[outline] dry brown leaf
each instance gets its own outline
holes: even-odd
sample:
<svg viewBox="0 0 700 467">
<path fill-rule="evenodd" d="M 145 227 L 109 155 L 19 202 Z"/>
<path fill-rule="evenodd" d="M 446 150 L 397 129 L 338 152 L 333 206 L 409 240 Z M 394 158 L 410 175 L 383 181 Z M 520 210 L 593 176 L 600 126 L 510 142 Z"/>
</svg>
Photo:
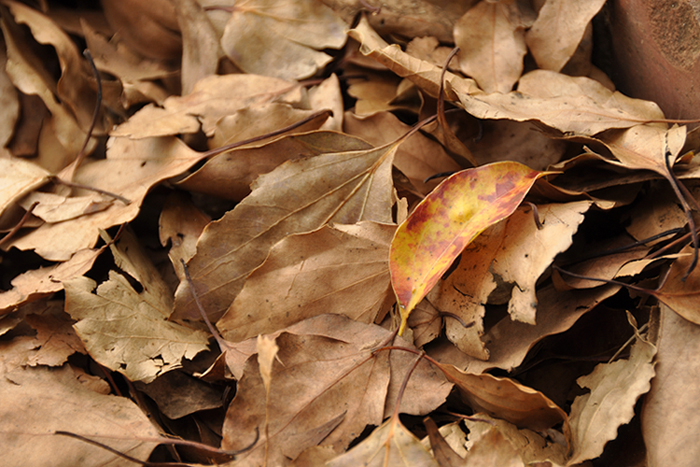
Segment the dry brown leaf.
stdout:
<svg viewBox="0 0 700 467">
<path fill-rule="evenodd" d="M 427 299 L 423 299 L 416 307 L 409 317 L 407 324 L 413 335 L 413 339 L 414 343 L 417 347 L 421 347 L 427 343 L 432 341 L 439 336 L 442 330 L 443 323 L 443 319 L 439 312 L 435 308 Z"/>
<path fill-rule="evenodd" d="M 20 238 L 13 240 L 12 245 L 21 250 L 33 249 L 47 260 L 66 261 L 78 250 L 93 247 L 99 237 L 99 229 L 106 229 L 112 226 L 133 220 L 139 212 L 140 204 L 152 186 L 160 182 L 183 172 L 202 158 L 204 154 L 196 152 L 174 137 L 167 138 L 151 138 L 134 141 L 124 138 L 111 138 L 108 144 L 107 158 L 83 164 L 77 172 L 74 181 L 123 196 L 131 202 L 127 205 L 118 200 L 113 201 L 109 208 L 68 221 L 51 224 L 47 223 Z M 92 193 L 96 199 L 102 200 L 104 196 Z"/>
<path fill-rule="evenodd" d="M 661 321 L 659 333 L 656 374 L 651 383 L 651 391 L 647 394 L 642 410 L 642 431 L 647 452 L 646 460 L 648 467 L 661 467 L 671 465 L 679 467 L 689 467 L 695 465 L 700 454 L 698 413 L 700 415 L 700 400 L 697 382 L 700 375 L 697 356 L 700 351 L 700 327 L 684 319 L 665 306 L 661 304 Z"/>
<path fill-rule="evenodd" d="M 207 313 L 215 320 L 229 307 L 242 288 L 245 278 L 262 263 L 273 245 L 286 236 L 315 230 L 328 223 L 352 224 L 364 220 L 386 223 L 392 223 L 393 188 L 391 178 L 393 158 L 401 139 L 388 145 L 368 150 L 325 154 L 305 159 L 288 161 L 270 173 L 260 176 L 252 186 L 252 193 L 219 220 L 208 225 L 197 244 L 197 253 L 188 264 L 199 296 Z M 173 319 L 199 319 L 190 291 L 181 285 L 176 294 L 176 311 Z"/>
<path fill-rule="evenodd" d="M 463 84 L 458 81 L 451 83 L 456 91 L 465 110 L 478 118 L 487 119 L 509 119 L 517 121 L 536 120 L 565 133 L 590 136 L 612 128 L 628 128 L 653 120 L 659 120 L 665 118 L 658 105 L 653 102 L 630 98 L 618 92 L 613 92 L 596 81 L 586 77 L 573 77 L 545 70 L 536 70 L 523 75 L 519 82 L 517 90 L 506 94 L 495 93 L 482 95 L 461 89 L 455 85 Z"/>
<path fill-rule="evenodd" d="M 301 89 L 293 83 L 274 78 L 245 74 L 234 74 L 232 75 L 215 75 L 204 78 L 195 84 L 191 93 L 185 96 L 172 96 L 167 98 L 163 104 L 163 108 L 149 105 L 140 110 L 109 134 L 116 136 L 126 136 L 135 139 L 186 133 L 195 133 L 201 129 L 209 135 L 213 134 L 218 120 L 239 110 L 253 105 L 269 102 L 287 103 L 293 105 L 299 104 L 302 99 Z"/>
<path fill-rule="evenodd" d="M 525 33 L 517 3 L 510 1 L 493 2 L 482 1 L 467 11 L 465 15 L 455 24 L 454 33 L 455 45 L 460 48 L 459 63 L 461 70 L 467 75 L 475 79 L 481 88 L 488 93 L 496 92 L 505 93 L 510 92 L 523 71 L 523 58 L 526 54 Z"/>
<path fill-rule="evenodd" d="M 545 170 L 559 161 L 564 154 L 567 144 L 561 140 L 549 138 L 543 134 L 534 122 L 520 122 L 509 120 L 486 120 L 481 123 L 482 133 L 478 140 L 468 140 L 464 142 L 480 166 L 493 162 L 507 160 L 519 162 L 535 170 Z"/>
<path fill-rule="evenodd" d="M 559 423 L 564 423 L 565 431 L 568 431 L 568 417 L 564 411 L 542 393 L 538 391 L 518 383 L 512 379 L 497 377 L 488 374 L 476 375 L 464 373 L 452 365 L 441 365 L 440 368 L 459 391 L 462 398 L 475 412 L 485 412 L 494 417 L 506 420 L 521 428 L 528 428 L 534 431 L 543 431 Z"/>
<path fill-rule="evenodd" d="M 35 191 L 24 197 L 18 204 L 27 211 L 34 203 L 37 203 L 31 214 L 49 223 L 57 223 L 73 219 L 104 210 L 111 206 L 114 198 L 104 195 L 99 195 L 75 196 L 69 197 L 58 194 Z"/>
<path fill-rule="evenodd" d="M 364 16 L 355 28 L 347 33 L 361 44 L 360 50 L 363 55 L 368 56 L 385 66 L 399 76 L 410 80 L 432 97 L 437 97 L 440 89 L 440 78 L 442 70 L 438 67 L 426 61 L 411 56 L 403 52 L 398 45 L 388 45 L 372 28 Z M 459 100 L 454 90 L 464 93 L 475 93 L 482 92 L 474 80 L 461 78 L 447 71 L 445 75 L 445 82 L 449 82 L 452 86 L 445 86 L 445 98 L 451 102 Z"/>
<path fill-rule="evenodd" d="M 499 447 L 504 441 L 514 450 L 525 465 L 541 465 L 539 463 L 553 467 L 560 467 L 565 464 L 566 452 L 565 446 L 546 440 L 542 435 L 527 429 L 519 429 L 514 425 L 506 421 L 494 418 L 482 413 L 477 413 L 463 421 L 470 432 L 468 447 L 471 451 L 473 445 L 478 444 L 481 437 L 490 433 L 495 430 L 501 434 L 502 438 L 493 437 Z M 484 452 L 479 449 L 485 457 L 489 451 Z M 506 447 L 502 447 L 507 452 L 511 451 Z"/>
<path fill-rule="evenodd" d="M 196 253 L 196 243 L 204 228 L 212 219 L 192 204 L 188 197 L 179 193 L 172 193 L 165 202 L 159 218 L 159 234 L 161 245 L 165 247 L 170 245 L 169 256 L 173 267 L 180 280 L 185 280 L 184 270 L 180 260 L 188 261 Z"/>
<path fill-rule="evenodd" d="M 360 69 L 361 77 L 348 80 L 348 94 L 356 99 L 355 105 L 351 112 L 360 117 L 373 115 L 378 112 L 389 111 L 405 111 L 418 114 L 423 104 L 423 100 L 417 89 L 410 81 L 402 80 L 392 73 L 388 73 L 384 70 L 377 72 L 365 69 Z"/>
<path fill-rule="evenodd" d="M 582 2 L 567 0 L 547 0 L 541 8 L 536 21 L 528 31 L 526 37 L 527 45 L 538 66 L 543 69 L 555 71 L 560 71 L 573 55 L 582 39 L 589 23 L 602 7 L 606 0 L 598 0 Z"/>
<path fill-rule="evenodd" d="M 24 320 L 37 331 L 36 340 L 40 347 L 27 361 L 27 365 L 32 366 L 42 365 L 49 366 L 61 366 L 67 361 L 68 357 L 76 352 L 86 354 L 86 349 L 72 327 L 73 322 L 68 315 L 63 312 L 62 308 L 48 308 L 48 312 L 41 314 L 28 314 Z"/>
<path fill-rule="evenodd" d="M 470 447 L 462 465 L 466 467 L 494 466 L 505 467 L 526 467 L 515 448 L 497 428 L 493 428 L 483 433 L 470 437 Z"/>
<path fill-rule="evenodd" d="M 423 422 L 429 437 L 431 449 L 434 457 L 440 467 L 460 467 L 464 465 L 464 460 L 462 456 L 456 452 L 443 436 L 434 421 L 430 418 L 426 417 Z M 462 430 L 457 427 L 458 430 Z"/>
<path fill-rule="evenodd" d="M 45 184 L 48 180 L 49 172 L 37 165 L 27 160 L 13 157 L 0 157 L 0 214 L 4 213 L 6 209 L 29 193 Z"/>
<path fill-rule="evenodd" d="M 78 322 L 73 326 L 93 358 L 114 371 L 119 371 L 133 381 L 150 382 L 161 374 L 177 368 L 182 358 L 192 359 L 199 352 L 207 348 L 207 334 L 167 321 L 171 311 L 172 298 L 167 287 L 136 242 L 128 238 L 112 247 L 117 265 L 139 283 L 143 289 L 140 293 L 136 292 L 125 276 L 113 271 L 109 272 L 109 280 L 99 285 L 95 293 L 96 282 L 86 277 L 75 278 L 64 283 L 66 291 L 66 311 Z"/>
<path fill-rule="evenodd" d="M 15 132 L 15 126 L 20 117 L 20 103 L 18 93 L 11 81 L 5 70 L 7 63 L 7 54 L 4 48 L 1 48 L 0 55 L 0 106 L 2 106 L 3 112 L 0 122 L 0 147 L 5 148 Z"/>
<path fill-rule="evenodd" d="M 287 134 L 302 133 L 317 130 L 327 121 L 329 113 L 296 108 L 284 103 L 261 103 L 233 111 L 230 115 L 226 115 L 216 121 L 215 126 L 208 132 L 212 137 L 209 141 L 210 147 L 215 148 L 256 137 L 260 137 L 272 132 L 301 122 L 301 125 L 287 132 Z M 277 140 L 280 135 L 274 136 Z"/>
<path fill-rule="evenodd" d="M 428 3 L 418 0 L 384 0 L 380 2 L 367 1 L 363 3 L 351 0 L 323 0 L 324 3 L 334 9 L 347 22 L 351 24 L 359 12 L 371 12 L 367 17 L 371 25 L 382 33 L 387 35 L 396 34 L 407 37 L 435 36 L 442 42 L 447 43 L 452 42 L 454 24 L 477 0 L 467 0 L 456 2 L 449 0 L 432 0 Z"/>
<path fill-rule="evenodd" d="M 3 428 L 0 432 L 0 441 L 4 447 L 3 462 L 7 465 L 30 465 L 34 466 L 67 465 L 85 465 L 86 459 L 93 465 L 124 465 L 124 459 L 106 450 L 79 440 L 54 434 L 59 430 L 75 433 L 105 444 L 113 448 L 145 461 L 157 443 L 158 431 L 145 414 L 130 400 L 97 393 L 79 382 L 69 366 L 54 369 L 36 368 L 16 370 L 0 378 L 0 416 L 3 421 Z"/>
<path fill-rule="evenodd" d="M 406 144 L 401 145 L 398 149 L 393 163 L 411 182 L 419 192 L 425 195 L 438 185 L 438 180 L 424 182 L 427 178 L 440 173 L 460 171 L 461 167 L 446 153 L 442 146 L 422 134 L 415 134 L 406 140 Z M 388 112 L 381 112 L 369 117 L 360 119 L 350 113 L 346 116 L 344 129 L 346 133 L 359 137 L 375 146 L 380 146 L 395 140 L 410 130 L 409 126 L 403 123 L 395 116 Z"/>
<path fill-rule="evenodd" d="M 320 443 L 333 446 L 338 450 L 343 449 L 362 432 L 366 424 L 377 425 L 384 419 L 387 408 L 392 412 L 396 402 L 396 393 L 415 355 L 400 351 L 381 351 L 373 355 L 372 346 L 379 344 L 390 336 L 390 332 L 375 325 L 362 324 L 337 315 L 321 315 L 298 324 L 276 335 L 276 342 L 279 347 L 278 358 L 273 365 L 269 406 L 270 443 L 268 457 L 270 464 L 276 464 L 282 455 L 294 459 L 307 447 Z M 239 383 L 236 397 L 229 407 L 224 428 L 224 440 L 222 446 L 226 449 L 238 449 L 250 443 L 256 426 L 263 426 L 266 412 L 266 401 L 261 395 L 264 389 L 257 360 L 251 357 L 246 363 L 244 374 Z M 425 415 L 443 402 L 452 386 L 424 360 L 414 372 L 404 395 L 401 412 Z M 240 455 L 245 464 L 257 464 L 264 456 L 266 437 L 261 434 L 261 438 L 250 453 Z M 405 341 L 398 339 L 394 345 L 408 346 Z"/>
<path fill-rule="evenodd" d="M 570 328 L 580 317 L 606 298 L 610 297 L 620 289 L 615 286 L 604 286 L 589 290 L 577 291 L 558 291 L 552 286 L 546 286 L 537 292 L 538 304 L 538 317 L 536 326 L 513 321 L 508 317 L 502 319 L 483 336 L 483 340 L 489 352 L 489 361 L 484 361 L 461 353 L 453 344 L 443 345 L 430 350 L 429 354 L 442 362 L 450 363 L 470 374 L 479 374 L 488 369 L 497 368 L 509 371 L 521 364 L 529 350 L 539 341 L 546 336 L 560 333 Z"/>
<path fill-rule="evenodd" d="M 231 60 L 245 72 L 291 80 L 308 78 L 331 61 L 332 57 L 320 51 L 327 48 L 340 49 L 345 43 L 347 25 L 332 10 L 321 3 L 308 0 L 245 0 L 234 5 L 232 14 L 226 25 L 221 41 L 222 48 Z"/>
<path fill-rule="evenodd" d="M 202 6 L 195 0 L 177 0 L 173 2 L 182 39 L 182 56 L 181 71 L 182 91 L 183 95 L 189 94 L 200 79 L 216 74 L 220 59 L 224 54 L 219 42 L 219 37 Z"/>
<path fill-rule="evenodd" d="M 160 376 L 150 383 L 134 382 L 135 387 L 150 397 L 158 405 L 158 409 L 168 418 L 175 420 L 200 411 L 222 408 L 222 396 L 221 391 L 181 371 L 177 370 L 168 372 Z"/>
<path fill-rule="evenodd" d="M 397 225 L 362 222 L 355 225 L 343 225 L 325 226 L 311 233 L 289 236 L 277 243 L 270 251 L 265 262 L 248 276 L 242 290 L 224 316 L 216 324 L 224 338 L 234 343 L 261 334 L 270 333 L 319 314 L 328 313 L 340 314 L 362 323 L 373 323 L 379 312 L 386 310 L 388 300 L 393 300 L 388 267 L 388 248 Z"/>
<path fill-rule="evenodd" d="M 698 307 L 698 296 L 700 296 L 700 271 L 696 267 L 687 278 L 685 277 L 693 260 L 693 245 L 688 245 L 680 252 L 684 255 L 673 262 L 667 277 L 659 289 L 651 292 L 655 297 L 681 316 L 692 323 L 700 324 L 700 310 Z"/>
<path fill-rule="evenodd" d="M 60 64 L 61 74 L 53 89 L 59 102 L 54 101 L 53 106 L 49 102 L 43 101 L 53 112 L 55 108 L 66 106 L 72 116 L 78 123 L 81 128 L 88 128 L 93 117 L 96 98 L 96 93 L 88 81 L 92 75 L 86 63 L 74 42 L 51 18 L 32 8 L 22 3 L 9 0 L 2 1 L 8 7 L 17 23 L 28 26 L 35 40 L 40 43 L 52 46 L 55 50 Z M 48 76 L 48 70 L 45 70 L 45 84 L 54 85 Z M 82 144 L 85 138 L 85 132 L 73 144 Z M 96 130 L 101 130 L 103 126 L 99 121 Z"/>
<path fill-rule="evenodd" d="M 482 343 L 484 307 L 486 303 L 501 304 L 508 303 L 508 309 L 511 319 L 535 325 L 535 316 L 538 301 L 535 292 L 536 282 L 557 254 L 567 249 L 571 244 L 573 235 L 583 220 L 583 215 L 592 204 L 588 200 L 573 203 L 544 205 L 538 208 L 538 215 L 543 228 L 538 230 L 531 208 L 518 209 L 509 219 L 486 230 L 465 249 L 458 267 L 429 294 L 428 298 L 437 309 L 460 317 L 464 324 L 475 323 L 467 328 L 455 319 L 446 319 L 446 335 L 462 352 L 486 361 L 490 356 Z"/>
<path fill-rule="evenodd" d="M 370 149 L 371 145 L 360 139 L 339 133 L 322 131 L 303 134 L 286 135 L 273 141 L 237 149 L 212 157 L 199 169 L 176 184 L 181 188 L 230 200 L 240 201 L 251 193 L 250 186 L 260 175 L 270 172 L 286 161 L 314 156 L 324 153 L 331 153 Z"/>
<path fill-rule="evenodd" d="M 376 429 L 366 438 L 356 446 L 345 453 L 329 461 L 326 465 L 330 467 L 354 467 L 360 465 L 370 467 L 438 467 L 437 461 L 412 433 L 399 421 L 398 417 L 392 417 Z"/>
<path fill-rule="evenodd" d="M 83 275 L 92 268 L 94 262 L 103 249 L 85 249 L 78 251 L 66 261 L 55 265 L 26 271 L 12 279 L 12 289 L 0 293 L 0 315 L 13 310 L 18 306 L 63 290 L 62 281 L 69 280 Z"/>
<path fill-rule="evenodd" d="M 308 90 L 310 108 L 317 111 L 325 109 L 330 109 L 334 114 L 322 125 L 320 129 L 324 130 L 341 132 L 343 127 L 343 120 L 344 108 L 343 97 L 339 79 L 335 73 L 330 76 L 319 84 Z"/>
<path fill-rule="evenodd" d="M 591 374 L 580 377 L 577 381 L 581 387 L 589 388 L 591 393 L 576 397 L 572 405 L 570 419 L 573 446 L 573 454 L 566 465 L 573 465 L 600 456 L 606 443 L 616 437 L 619 425 L 628 423 L 634 415 L 634 407 L 638 398 L 650 390 L 650 381 L 655 375 L 653 359 L 656 352 L 655 346 L 639 338 L 632 346 L 629 360 L 620 360 L 610 363 L 597 365 Z"/>
</svg>

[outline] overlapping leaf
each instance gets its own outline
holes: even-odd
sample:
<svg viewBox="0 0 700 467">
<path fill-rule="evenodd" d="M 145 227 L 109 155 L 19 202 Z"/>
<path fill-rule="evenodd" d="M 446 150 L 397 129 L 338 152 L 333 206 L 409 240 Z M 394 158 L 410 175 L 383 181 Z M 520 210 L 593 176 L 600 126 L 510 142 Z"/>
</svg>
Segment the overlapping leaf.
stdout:
<svg viewBox="0 0 700 467">
<path fill-rule="evenodd" d="M 408 315 L 438 281 L 465 247 L 483 230 L 513 213 L 536 180 L 547 173 L 535 171 L 515 162 L 502 162 L 463 171 L 453 175 L 444 181 L 420 203 L 407 219 L 397 229 L 390 251 L 390 266 L 392 281 L 401 309 L 403 330 Z"/>
</svg>

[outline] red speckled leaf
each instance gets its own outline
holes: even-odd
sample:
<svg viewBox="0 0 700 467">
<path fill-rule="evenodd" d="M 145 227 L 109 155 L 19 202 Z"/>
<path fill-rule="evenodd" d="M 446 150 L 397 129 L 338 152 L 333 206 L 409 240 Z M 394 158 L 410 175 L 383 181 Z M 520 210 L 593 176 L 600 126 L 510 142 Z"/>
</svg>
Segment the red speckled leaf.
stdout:
<svg viewBox="0 0 700 467">
<path fill-rule="evenodd" d="M 538 177 L 551 173 L 536 171 L 516 162 L 505 161 L 458 172 L 445 180 L 423 200 L 397 230 L 390 248 L 390 267 L 392 283 L 401 307 L 402 319 L 401 332 L 405 326 L 406 320 L 411 311 L 437 282 L 467 245 L 487 227 L 511 215 L 521 202 Z"/>
</svg>

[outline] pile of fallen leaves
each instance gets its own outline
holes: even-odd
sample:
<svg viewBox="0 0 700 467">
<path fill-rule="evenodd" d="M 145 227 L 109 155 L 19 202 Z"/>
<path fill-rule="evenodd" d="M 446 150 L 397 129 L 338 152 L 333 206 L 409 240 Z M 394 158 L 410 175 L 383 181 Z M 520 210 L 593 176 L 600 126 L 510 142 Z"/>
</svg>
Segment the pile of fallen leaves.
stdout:
<svg viewBox="0 0 700 467">
<path fill-rule="evenodd" d="M 624 96 L 592 61 L 593 19 L 605 2 L 538 1 L 210 0 L 105 0 L 101 3 L 1 0 L 0 216 L 3 290 L 0 294 L 0 440 L 3 465 L 151 465 L 442 466 L 692 465 L 698 459 L 700 274 L 697 264 L 698 133 L 665 118 L 657 104 Z"/>
</svg>

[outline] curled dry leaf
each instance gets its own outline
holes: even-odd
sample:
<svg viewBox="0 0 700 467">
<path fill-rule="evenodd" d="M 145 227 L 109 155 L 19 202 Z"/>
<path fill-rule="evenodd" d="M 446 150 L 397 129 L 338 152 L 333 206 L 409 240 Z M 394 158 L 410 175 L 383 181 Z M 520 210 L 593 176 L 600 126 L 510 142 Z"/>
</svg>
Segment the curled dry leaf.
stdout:
<svg viewBox="0 0 700 467">
<path fill-rule="evenodd" d="M 528 428 L 534 431 L 543 431 L 559 423 L 564 423 L 564 431 L 568 433 L 568 417 L 564 411 L 542 393 L 538 391 L 518 383 L 512 379 L 497 377 L 488 374 L 476 375 L 464 373 L 452 365 L 440 365 L 439 367 L 458 390 L 462 398 L 476 412 L 485 412 L 494 417 L 508 421 L 522 428 Z"/>
<path fill-rule="evenodd" d="M 538 290 L 538 317 L 536 326 L 515 321 L 507 317 L 500 320 L 483 336 L 483 341 L 489 352 L 489 358 L 487 361 L 464 354 L 451 344 L 436 349 L 430 354 L 442 362 L 448 362 L 470 374 L 479 374 L 491 368 L 498 368 L 509 371 L 521 364 L 525 358 L 528 351 L 538 342 L 547 336 L 563 332 L 570 328 L 581 316 L 595 307 L 598 303 L 611 296 L 620 289 L 616 286 L 604 286 L 589 290 L 575 291 L 558 291 L 551 285 Z"/>
<path fill-rule="evenodd" d="M 671 266 L 669 273 L 661 288 L 650 292 L 651 294 L 685 319 L 697 325 L 700 325 L 700 311 L 697 306 L 700 293 L 700 272 L 697 267 L 687 278 L 685 276 L 693 260 L 693 248 L 690 244 L 681 251 L 684 255 L 674 261 Z"/>
<path fill-rule="evenodd" d="M 226 25 L 221 41 L 221 46 L 230 59 L 245 72 L 291 80 L 306 79 L 331 61 L 332 57 L 320 51 L 327 48 L 338 49 L 345 45 L 347 25 L 332 10 L 321 3 L 310 0 L 246 0 L 235 4 L 232 14 Z"/>
</svg>

